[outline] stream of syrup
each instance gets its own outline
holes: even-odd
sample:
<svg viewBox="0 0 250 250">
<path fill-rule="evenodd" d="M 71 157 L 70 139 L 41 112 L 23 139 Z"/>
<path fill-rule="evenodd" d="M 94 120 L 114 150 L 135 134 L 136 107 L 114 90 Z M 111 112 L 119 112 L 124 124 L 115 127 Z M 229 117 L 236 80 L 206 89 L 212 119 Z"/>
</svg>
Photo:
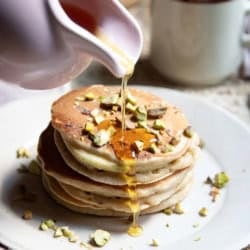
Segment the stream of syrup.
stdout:
<svg viewBox="0 0 250 250">
<path fill-rule="evenodd" d="M 121 49 L 113 42 L 102 32 L 98 29 L 97 24 L 94 18 L 89 13 L 82 9 L 73 5 L 61 1 L 62 6 L 67 15 L 76 23 L 95 35 L 99 39 L 115 53 L 119 56 L 121 64 L 123 65 L 126 70 L 126 75 L 122 78 L 121 89 L 121 98 L 122 102 L 121 107 L 122 120 L 121 129 L 113 137 L 111 142 L 114 150 L 118 158 L 122 160 L 124 167 L 124 171 L 122 174 L 122 176 L 125 180 L 127 184 L 127 190 L 129 197 L 129 201 L 125 203 L 130 209 L 133 216 L 133 221 L 128 230 L 128 234 L 132 236 L 140 236 L 143 230 L 138 221 L 139 216 L 140 212 L 140 202 L 139 204 L 136 188 L 136 170 L 134 162 L 134 157 L 131 145 L 133 144 L 135 140 L 140 140 L 144 141 L 144 145 L 147 145 L 154 139 L 152 134 L 147 133 L 145 129 L 126 130 L 126 110 L 127 88 L 127 83 L 134 71 L 134 62 L 127 56 L 125 52 Z M 105 126 L 108 124 L 104 124 L 101 126 Z"/>
<path fill-rule="evenodd" d="M 133 152 L 131 150 L 131 146 L 139 135 L 140 139 L 142 138 L 146 131 L 144 131 L 138 134 L 139 130 L 126 130 L 126 110 L 127 88 L 127 84 L 134 71 L 134 64 L 132 60 L 126 56 L 126 54 L 111 41 L 102 33 L 97 31 L 97 37 L 113 50 L 116 54 L 120 56 L 122 63 L 126 70 L 126 75 L 122 78 L 121 87 L 121 111 L 122 117 L 121 126 L 121 130 L 116 133 L 112 140 L 112 145 L 117 157 L 122 160 L 124 169 L 122 176 L 125 180 L 127 184 L 127 192 L 129 196 L 129 200 L 125 203 L 130 209 L 133 216 L 133 220 L 132 223 L 128 229 L 128 234 L 134 237 L 141 235 L 143 231 L 143 229 L 139 224 L 140 205 L 137 194 L 136 187 L 136 168 L 135 168 Z"/>
<path fill-rule="evenodd" d="M 145 137 L 147 138 L 149 134 L 145 129 L 142 130 L 138 129 L 130 130 L 126 130 L 126 110 L 127 88 L 128 79 L 129 80 L 133 74 L 134 70 L 134 62 L 116 45 L 104 34 L 101 31 L 97 30 L 96 36 L 119 56 L 121 64 L 125 67 L 126 71 L 126 75 L 122 78 L 121 87 L 121 111 L 122 117 L 121 126 L 121 130 L 116 133 L 112 140 L 112 145 L 114 150 L 117 157 L 122 160 L 124 169 L 122 176 L 125 180 L 127 184 L 127 191 L 130 199 L 126 204 L 130 209 L 133 216 L 133 220 L 132 223 L 128 229 L 128 234 L 135 237 L 141 235 L 143 231 L 142 227 L 139 224 L 140 204 L 138 198 L 136 188 L 136 168 L 134 162 L 134 157 L 133 152 L 131 149 L 133 144 L 135 140 L 141 140 Z M 150 143 L 146 143 L 146 145 Z"/>
<path fill-rule="evenodd" d="M 120 138 L 122 145 L 121 149 L 123 154 L 123 161 L 125 165 L 125 169 L 128 169 L 128 172 L 123 173 L 123 176 L 126 181 L 127 185 L 127 191 L 130 198 L 127 205 L 129 206 L 133 215 L 133 219 L 132 223 L 128 229 L 128 234 L 134 237 L 142 235 L 143 229 L 139 224 L 140 204 L 138 198 L 136 187 L 136 168 L 133 161 L 127 161 L 133 157 L 131 150 L 131 144 L 128 152 L 125 143 L 127 137 L 126 132 L 126 110 L 127 88 L 127 83 L 133 72 L 128 72 L 122 79 L 121 89 L 122 107 L 121 105 L 122 119 L 122 132 Z M 131 138 L 133 142 L 136 140 L 133 135 Z M 127 70 L 131 68 L 131 63 L 127 69 Z M 134 135 L 138 135 L 135 131 Z M 133 66 L 134 69 L 134 63 Z"/>
</svg>

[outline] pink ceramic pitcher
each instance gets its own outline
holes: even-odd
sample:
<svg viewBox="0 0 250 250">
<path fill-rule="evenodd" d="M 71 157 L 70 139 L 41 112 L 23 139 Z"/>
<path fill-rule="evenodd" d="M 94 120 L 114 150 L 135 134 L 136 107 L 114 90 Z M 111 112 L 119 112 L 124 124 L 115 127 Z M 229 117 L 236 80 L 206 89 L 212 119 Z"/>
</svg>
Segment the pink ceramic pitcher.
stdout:
<svg viewBox="0 0 250 250">
<path fill-rule="evenodd" d="M 81 73 L 89 64 L 93 58 L 104 64 L 116 77 L 123 77 L 126 73 L 126 68 L 120 58 L 124 56 L 116 51 L 122 51 L 127 59 L 128 58 L 134 63 L 138 60 L 142 47 L 142 35 L 139 27 L 134 19 L 118 0 L 5 0 L 1 0 L 0 3 L 0 79 L 26 88 L 41 89 L 52 88 L 63 84 L 71 80 Z M 62 4 L 67 4 L 88 13 L 93 19 L 96 25 L 96 30 L 92 33 L 87 30 L 74 21 L 67 13 Z M 98 34 L 102 34 L 110 43 L 103 42 L 100 38 Z"/>
</svg>

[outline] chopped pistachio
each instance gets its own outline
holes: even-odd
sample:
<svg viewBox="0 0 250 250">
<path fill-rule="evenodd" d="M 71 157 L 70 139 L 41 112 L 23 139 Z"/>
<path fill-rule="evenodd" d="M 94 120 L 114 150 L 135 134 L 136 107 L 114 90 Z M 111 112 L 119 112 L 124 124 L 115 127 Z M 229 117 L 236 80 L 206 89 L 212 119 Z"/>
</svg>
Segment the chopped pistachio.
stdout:
<svg viewBox="0 0 250 250">
<path fill-rule="evenodd" d="M 202 217 L 206 217 L 208 213 L 207 209 L 204 207 L 199 210 L 199 215 Z"/>
<path fill-rule="evenodd" d="M 28 169 L 30 173 L 35 175 L 39 175 L 41 174 L 41 170 L 39 165 L 37 161 L 33 160 L 29 163 L 28 168 Z"/>
<path fill-rule="evenodd" d="M 81 248 L 85 248 L 89 250 L 92 249 L 91 245 L 86 242 L 82 242 L 84 241 L 80 242 L 80 246 Z"/>
<path fill-rule="evenodd" d="M 183 135 L 189 138 L 191 138 L 192 137 L 194 132 L 193 131 L 192 127 L 190 126 L 189 126 L 184 130 L 183 134 L 185 134 Z"/>
<path fill-rule="evenodd" d="M 144 142 L 139 140 L 136 140 L 133 145 L 135 148 L 137 152 L 138 152 L 142 151 L 144 146 Z"/>
<path fill-rule="evenodd" d="M 165 226 L 168 228 L 170 227 L 170 224 L 167 223 Z"/>
<path fill-rule="evenodd" d="M 176 138 L 174 136 L 170 141 L 169 143 L 173 146 L 175 146 L 181 141 Z"/>
<path fill-rule="evenodd" d="M 84 95 L 86 101 L 90 101 L 95 99 L 95 95 L 91 92 L 89 92 Z"/>
<path fill-rule="evenodd" d="M 137 120 L 142 121 L 148 120 L 147 119 L 147 111 L 145 107 L 146 106 L 141 106 L 137 107 L 135 111 L 135 115 L 137 119 Z"/>
<path fill-rule="evenodd" d="M 78 101 L 84 101 L 85 99 L 85 97 L 83 96 L 79 96 L 75 97 L 75 100 Z"/>
<path fill-rule="evenodd" d="M 136 106 L 130 103 L 127 103 L 126 106 L 126 110 L 131 112 L 135 112 L 136 108 Z"/>
<path fill-rule="evenodd" d="M 19 158 L 29 158 L 30 156 L 30 152 L 26 149 L 23 147 L 21 147 L 17 149 L 16 153 L 16 157 Z"/>
<path fill-rule="evenodd" d="M 154 143 L 150 144 L 150 145 L 148 149 L 151 153 L 155 153 L 159 152 L 159 149 L 155 143 Z"/>
<path fill-rule="evenodd" d="M 128 90 L 127 95 L 127 101 L 133 105 L 137 104 L 136 103 L 136 99 Z"/>
<path fill-rule="evenodd" d="M 80 241 L 80 247 L 84 249 L 91 250 L 92 249 L 91 245 L 86 242 L 82 241 L 81 243 Z"/>
<path fill-rule="evenodd" d="M 101 130 L 99 131 L 95 134 L 93 136 L 93 143 L 97 146 L 102 146 L 106 144 L 110 141 L 110 133 L 106 130 Z"/>
<path fill-rule="evenodd" d="M 162 107 L 158 108 L 148 109 L 147 112 L 149 118 L 154 118 L 152 119 L 160 118 L 165 114 L 167 107 Z"/>
<path fill-rule="evenodd" d="M 193 240 L 196 241 L 196 242 L 201 240 L 201 237 L 199 236 Z"/>
<path fill-rule="evenodd" d="M 79 239 L 79 237 L 77 235 L 73 234 L 68 238 L 69 242 L 74 243 L 78 241 Z"/>
<path fill-rule="evenodd" d="M 178 214 L 184 214 L 184 212 L 183 208 L 182 208 L 180 203 L 178 203 L 174 206 L 173 211 L 173 213 Z"/>
<path fill-rule="evenodd" d="M 94 242 L 96 245 L 101 247 L 103 246 L 110 240 L 111 236 L 109 232 L 99 229 L 97 230 L 93 233 L 91 234 L 91 238 Z"/>
<path fill-rule="evenodd" d="M 174 146 L 168 144 L 164 146 L 161 151 L 163 152 L 161 153 L 165 153 L 172 152 L 174 148 L 172 147 Z"/>
<path fill-rule="evenodd" d="M 56 226 L 54 221 L 51 219 L 49 219 L 43 222 L 47 225 L 47 226 L 49 229 L 53 229 L 54 230 Z"/>
<path fill-rule="evenodd" d="M 159 245 L 158 241 L 156 239 L 152 239 L 152 241 L 150 245 L 154 247 L 158 247 Z"/>
<path fill-rule="evenodd" d="M 73 232 L 71 230 L 70 231 L 68 227 L 64 226 L 65 227 L 61 227 L 62 232 L 64 237 L 69 238 L 73 235 Z"/>
<path fill-rule="evenodd" d="M 39 228 L 41 229 L 39 230 L 46 231 L 49 229 L 47 225 L 43 222 L 41 223 Z"/>
<path fill-rule="evenodd" d="M 137 122 L 137 126 L 141 128 L 146 128 L 147 130 L 148 127 L 146 119 L 145 121 L 139 121 Z"/>
<path fill-rule="evenodd" d="M 154 121 L 153 126 L 154 129 L 161 130 L 165 128 L 165 124 L 163 120 L 159 119 L 158 119 Z"/>
<path fill-rule="evenodd" d="M 84 131 L 89 132 L 93 131 L 95 127 L 93 123 L 91 122 L 86 122 L 84 127 Z"/>
<path fill-rule="evenodd" d="M 33 216 L 32 211 L 30 210 L 25 210 L 23 213 L 22 218 L 25 220 L 31 220 Z"/>
<path fill-rule="evenodd" d="M 104 121 L 104 117 L 100 114 L 97 115 L 93 117 L 96 123 L 99 124 L 103 121 Z"/>
<path fill-rule="evenodd" d="M 225 172 L 221 172 L 221 173 L 216 174 L 214 178 L 214 183 L 213 183 L 215 187 L 219 188 L 223 188 L 229 181 L 229 178 Z"/>
<path fill-rule="evenodd" d="M 117 94 L 113 94 L 115 95 L 104 97 L 103 97 L 101 101 L 100 100 L 102 106 L 107 108 L 111 108 L 113 106 L 118 106 L 119 104 L 119 95 Z"/>
<path fill-rule="evenodd" d="M 197 224 L 193 224 L 192 227 L 195 228 L 199 227 L 199 223 L 195 223 Z"/>
<path fill-rule="evenodd" d="M 59 227 L 55 229 L 53 237 L 56 238 L 64 236 L 63 235 L 62 229 Z"/>
<path fill-rule="evenodd" d="M 170 206 L 169 208 L 165 208 L 163 211 L 163 213 L 167 215 L 171 215 L 173 212 L 173 210 Z"/>
</svg>

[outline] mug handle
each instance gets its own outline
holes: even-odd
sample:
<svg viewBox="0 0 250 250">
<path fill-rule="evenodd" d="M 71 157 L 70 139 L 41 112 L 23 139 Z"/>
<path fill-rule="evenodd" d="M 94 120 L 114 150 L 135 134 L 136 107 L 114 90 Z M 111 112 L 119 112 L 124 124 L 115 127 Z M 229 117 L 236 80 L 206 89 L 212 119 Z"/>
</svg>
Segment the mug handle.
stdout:
<svg viewBox="0 0 250 250">
<path fill-rule="evenodd" d="M 245 5 L 245 18 L 244 25 L 245 23 L 244 27 L 245 31 L 242 38 L 242 43 L 243 47 L 248 48 L 250 48 L 250 1 L 248 0 L 246 0 Z M 246 16 L 249 15 L 249 17 Z"/>
</svg>

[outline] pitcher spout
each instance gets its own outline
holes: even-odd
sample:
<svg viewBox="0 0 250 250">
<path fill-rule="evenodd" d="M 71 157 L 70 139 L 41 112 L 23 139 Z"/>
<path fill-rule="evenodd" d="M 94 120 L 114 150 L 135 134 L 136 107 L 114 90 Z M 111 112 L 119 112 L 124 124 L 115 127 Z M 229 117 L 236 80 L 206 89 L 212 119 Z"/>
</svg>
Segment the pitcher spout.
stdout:
<svg viewBox="0 0 250 250">
<path fill-rule="evenodd" d="M 49 7 L 60 28 L 62 28 L 63 34 L 67 43 L 78 53 L 86 54 L 99 61 L 111 71 L 116 77 L 121 78 L 132 71 L 132 66 L 138 61 L 142 48 L 142 33 L 140 27 L 132 16 L 123 6 L 118 0 L 90 0 L 48 0 Z"/>
</svg>

